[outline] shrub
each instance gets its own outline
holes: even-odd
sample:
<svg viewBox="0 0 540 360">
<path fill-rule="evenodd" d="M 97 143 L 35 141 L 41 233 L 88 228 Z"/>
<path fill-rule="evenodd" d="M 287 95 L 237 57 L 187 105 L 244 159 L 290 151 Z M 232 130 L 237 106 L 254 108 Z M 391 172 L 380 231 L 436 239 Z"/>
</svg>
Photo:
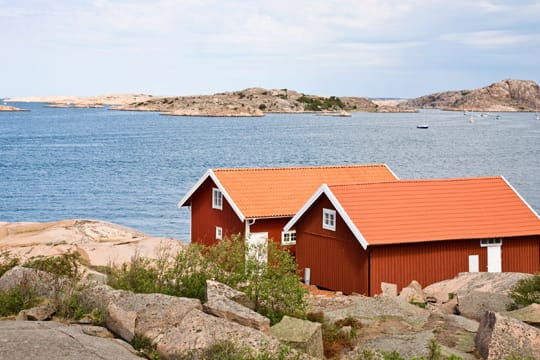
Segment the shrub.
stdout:
<svg viewBox="0 0 540 360">
<path fill-rule="evenodd" d="M 206 295 L 206 280 L 213 279 L 244 292 L 255 304 L 255 310 L 270 319 L 272 324 L 279 322 L 284 315 L 304 317 L 306 306 L 304 296 L 307 292 L 300 284 L 295 262 L 290 254 L 270 240 L 267 248 L 268 262 L 262 262 L 245 255 L 252 250 L 246 249 L 243 237 L 235 236 L 229 239 L 224 239 L 214 246 L 202 247 L 193 244 L 177 253 L 175 257 L 165 254 L 160 255 L 157 260 L 152 260 L 134 257 L 129 264 L 111 270 L 108 282 L 113 287 L 137 292 L 148 293 L 157 292 L 175 296 L 197 298 L 204 302 Z"/>
<path fill-rule="evenodd" d="M 2 277 L 4 273 L 5 273 L 14 267 L 20 264 L 20 260 L 18 258 L 14 257 L 8 252 L 4 253 L 0 253 L 0 277 Z"/>
<path fill-rule="evenodd" d="M 351 350 L 354 346 L 354 341 L 357 336 L 357 332 L 361 327 L 360 321 L 350 316 L 344 319 L 336 321 L 335 323 L 327 322 L 320 313 L 315 313 L 308 316 L 309 320 L 321 323 L 322 327 L 322 331 L 324 354 L 326 358 L 333 358 L 339 356 L 345 348 Z M 351 331 L 347 333 L 341 329 L 346 326 L 351 326 Z M 368 356 L 366 359 L 370 359 Z"/>
<path fill-rule="evenodd" d="M 540 272 L 531 277 L 519 280 L 514 287 L 510 290 L 509 294 L 512 299 L 519 305 L 525 306 L 534 303 L 540 304 Z"/>
<path fill-rule="evenodd" d="M 65 277 L 71 279 L 79 280 L 82 276 L 79 263 L 80 259 L 80 255 L 77 253 L 68 253 L 60 256 L 50 257 L 39 257 L 31 259 L 22 266 L 54 274 L 59 277 Z"/>
<path fill-rule="evenodd" d="M 0 292 L 0 317 L 18 314 L 22 310 L 30 308 L 36 305 L 39 300 L 34 291 L 29 287 L 24 285 L 24 279 L 18 288 L 16 287 L 4 292 Z"/>
</svg>

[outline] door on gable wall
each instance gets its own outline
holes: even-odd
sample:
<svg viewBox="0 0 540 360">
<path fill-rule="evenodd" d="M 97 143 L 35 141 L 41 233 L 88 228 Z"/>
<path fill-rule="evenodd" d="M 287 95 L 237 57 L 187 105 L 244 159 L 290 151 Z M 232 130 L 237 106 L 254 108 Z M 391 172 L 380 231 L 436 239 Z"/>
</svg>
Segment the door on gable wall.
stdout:
<svg viewBox="0 0 540 360">
<path fill-rule="evenodd" d="M 247 257 L 258 260 L 260 262 L 267 262 L 268 252 L 268 232 L 257 232 L 253 233 L 250 233 L 246 241 L 248 247 L 247 251 L 246 256 Z"/>
<path fill-rule="evenodd" d="M 502 259 L 501 255 L 502 239 L 498 238 L 490 239 L 482 239 L 480 243 L 481 247 L 487 247 L 487 272 L 502 272 Z"/>
</svg>

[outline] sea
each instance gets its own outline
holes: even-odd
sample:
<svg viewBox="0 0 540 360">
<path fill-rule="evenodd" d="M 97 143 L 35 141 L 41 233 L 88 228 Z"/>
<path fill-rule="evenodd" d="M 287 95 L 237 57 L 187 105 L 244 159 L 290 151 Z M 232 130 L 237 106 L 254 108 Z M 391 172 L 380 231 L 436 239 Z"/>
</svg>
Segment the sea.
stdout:
<svg viewBox="0 0 540 360">
<path fill-rule="evenodd" d="M 540 212 L 540 122 L 533 113 L 471 113 L 424 110 L 417 113 L 353 113 L 351 117 L 330 117 L 311 114 L 269 114 L 260 118 L 178 117 L 161 115 L 151 112 L 116 111 L 107 109 L 77 109 L 49 108 L 41 103 L 9 103 L 32 111 L 26 112 L 0 112 L 0 222 L 45 221 L 80 218 L 101 220 L 128 226 L 155 236 L 170 237 L 189 242 L 190 211 L 176 207 L 179 201 L 208 169 L 224 167 L 279 167 L 292 166 L 385 163 L 402 179 L 467 177 L 503 175 L 536 212 Z M 428 125 L 427 129 L 416 128 L 420 125 Z"/>
</svg>

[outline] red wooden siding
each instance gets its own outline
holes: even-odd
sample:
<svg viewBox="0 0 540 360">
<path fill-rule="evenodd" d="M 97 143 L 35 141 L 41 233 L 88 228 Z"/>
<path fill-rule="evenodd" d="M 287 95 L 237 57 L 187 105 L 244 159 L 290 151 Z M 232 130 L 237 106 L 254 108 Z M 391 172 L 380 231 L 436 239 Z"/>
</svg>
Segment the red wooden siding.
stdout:
<svg viewBox="0 0 540 360">
<path fill-rule="evenodd" d="M 469 264 L 469 255 L 479 255 L 479 268 L 481 272 L 487 270 L 487 249 L 480 247 L 480 240 L 461 240 L 457 241 L 432 242 L 377 246 L 371 247 L 371 270 L 370 295 L 381 293 L 380 283 L 385 282 L 397 284 L 399 290 L 408 285 L 412 280 L 416 280 L 424 287 L 433 283 L 454 277 L 460 272 L 467 272 Z"/>
<path fill-rule="evenodd" d="M 212 208 L 212 189 L 216 186 L 209 177 L 194 194 L 191 200 L 191 242 L 206 245 L 211 245 L 217 242 L 215 238 L 216 232 L 216 226 L 222 227 L 224 238 L 236 234 L 245 232 L 244 224 L 240 220 L 225 198 L 223 198 L 223 203 L 222 210 Z"/>
<path fill-rule="evenodd" d="M 250 232 L 268 232 L 268 238 L 278 244 L 281 244 L 281 236 L 283 228 L 291 218 L 289 217 L 285 217 L 281 218 L 276 218 L 256 219 L 254 223 L 250 227 Z M 284 248 L 288 249 L 294 256 L 295 253 L 295 246 L 285 246 Z"/>
<path fill-rule="evenodd" d="M 311 269 L 311 283 L 321 287 L 346 293 L 354 292 L 372 296 L 381 292 L 380 286 L 381 282 L 396 283 L 399 291 L 413 280 L 417 280 L 424 287 L 433 283 L 455 277 L 459 273 L 469 271 L 469 255 L 479 255 L 479 271 L 487 271 L 487 247 L 480 247 L 480 239 L 438 241 L 371 246 L 364 250 L 338 214 L 336 221 L 336 232 L 322 229 L 322 208 L 334 209 L 329 200 L 323 194 L 306 212 L 296 224 L 297 238 L 297 259 L 298 267 L 302 271 L 307 267 Z M 502 270 L 506 272 L 516 272 L 535 273 L 540 271 L 540 236 L 503 238 L 501 252 Z"/>
<path fill-rule="evenodd" d="M 504 238 L 501 250 L 502 264 L 502 271 L 507 272 L 516 272 L 535 273 L 540 271 L 540 236 L 532 236 L 516 238 Z"/>
<path fill-rule="evenodd" d="M 336 231 L 327 230 L 322 228 L 322 208 L 334 209 L 326 197 L 321 197 L 306 214 L 296 226 L 297 235 L 296 256 L 298 268 L 303 272 L 306 267 L 311 269 L 311 283 L 324 288 L 342 291 L 347 294 L 354 292 L 366 295 L 368 290 L 367 281 L 368 266 L 366 253 L 352 235 L 344 222 L 337 215 Z"/>
</svg>

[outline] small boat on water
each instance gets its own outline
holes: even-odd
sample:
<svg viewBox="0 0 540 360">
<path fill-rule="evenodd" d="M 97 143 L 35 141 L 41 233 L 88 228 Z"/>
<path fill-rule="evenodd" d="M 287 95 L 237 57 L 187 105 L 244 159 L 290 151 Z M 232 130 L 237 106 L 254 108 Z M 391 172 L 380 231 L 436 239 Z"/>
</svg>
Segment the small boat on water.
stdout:
<svg viewBox="0 0 540 360">
<path fill-rule="evenodd" d="M 429 127 L 429 125 L 427 124 L 418 124 L 416 127 L 419 129 L 428 129 Z"/>
</svg>

